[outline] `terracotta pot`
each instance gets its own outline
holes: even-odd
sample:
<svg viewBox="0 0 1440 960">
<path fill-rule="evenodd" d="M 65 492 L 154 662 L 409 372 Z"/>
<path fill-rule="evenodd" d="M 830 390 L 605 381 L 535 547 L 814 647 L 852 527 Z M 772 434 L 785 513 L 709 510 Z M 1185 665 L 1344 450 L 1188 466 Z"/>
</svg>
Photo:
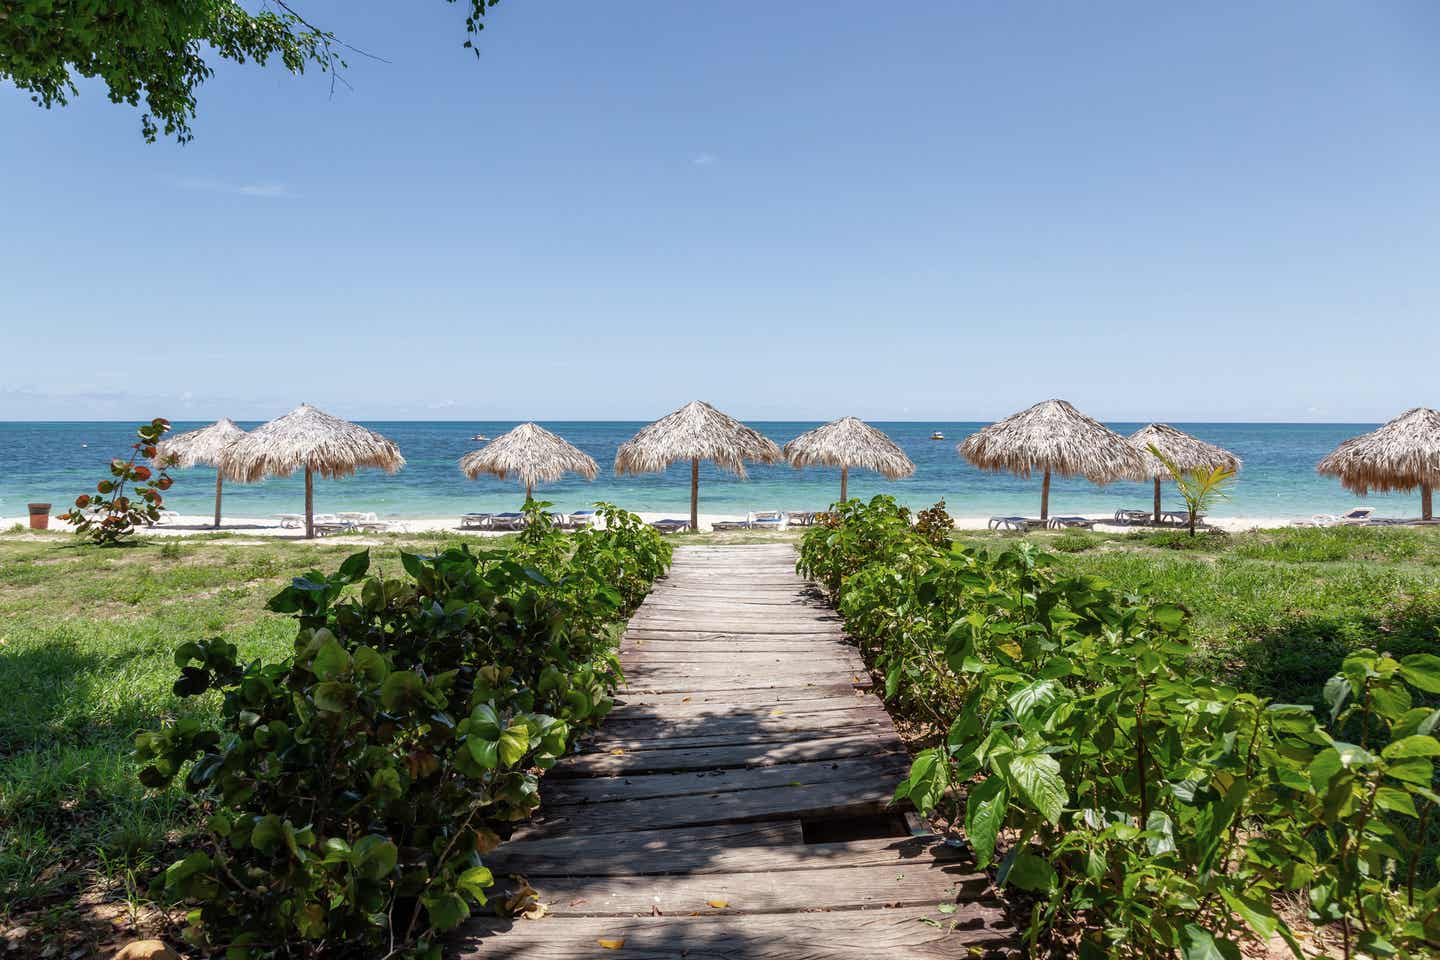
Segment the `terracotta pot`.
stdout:
<svg viewBox="0 0 1440 960">
<path fill-rule="evenodd" d="M 52 504 L 48 503 L 28 503 L 30 529 L 43 530 L 48 529 L 49 516 Z"/>
</svg>

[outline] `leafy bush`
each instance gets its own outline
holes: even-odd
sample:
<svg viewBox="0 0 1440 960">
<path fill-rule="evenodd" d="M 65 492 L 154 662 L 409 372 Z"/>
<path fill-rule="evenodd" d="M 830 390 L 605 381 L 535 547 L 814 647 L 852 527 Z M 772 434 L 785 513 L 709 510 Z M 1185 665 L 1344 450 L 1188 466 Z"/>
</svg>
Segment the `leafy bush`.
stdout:
<svg viewBox="0 0 1440 960">
<path fill-rule="evenodd" d="M 1217 550 L 1225 546 L 1228 541 L 1226 532 L 1218 530 L 1207 531 L 1203 534 L 1191 535 L 1178 530 L 1154 531 L 1142 536 L 1143 542 L 1151 546 L 1176 550 Z"/>
<path fill-rule="evenodd" d="M 838 530 L 811 532 L 802 548 L 801 571 L 844 569 L 838 603 L 850 631 L 886 677 L 886 698 L 932 725 L 940 743 L 919 753 L 896 795 L 928 813 L 940 807 L 965 830 L 981 867 L 995 864 L 998 882 L 1040 894 L 1027 932 L 1032 945 L 1058 947 L 1059 933 L 1080 935 L 1080 956 L 1239 957 L 1237 942 L 1245 933 L 1296 941 L 1271 902 L 1282 891 L 1303 891 L 1313 921 L 1338 925 L 1347 950 L 1406 957 L 1431 956 L 1440 942 L 1440 884 L 1425 887 L 1421 858 L 1435 804 L 1433 757 L 1440 755 L 1440 710 L 1416 702 L 1440 692 L 1440 657 L 1420 652 L 1397 659 L 1368 650 L 1351 655 L 1325 687 L 1326 717 L 1307 706 L 1276 704 L 1188 673 L 1188 616 L 1184 608 L 1120 594 L 1098 578 L 1056 576 L 1050 558 L 1026 542 L 994 557 L 974 550 L 930 551 L 919 536 L 887 526 L 890 508 L 877 504 L 847 515 Z M 911 544 L 883 543 L 868 564 L 848 551 L 882 525 Z"/>
<path fill-rule="evenodd" d="M 332 575 L 306 573 L 270 601 L 271 610 L 294 614 L 300 626 L 293 657 L 281 663 L 237 663 L 235 647 L 221 638 L 183 644 L 177 652 L 177 695 L 198 696 L 217 689 L 224 699 L 219 730 L 192 716 L 136 736 L 142 783 L 159 789 L 183 773 L 185 787 L 210 807 L 204 843 L 156 877 L 155 896 L 192 903 L 185 936 L 203 950 L 227 949 L 226 957 L 439 955 L 438 937 L 485 903 L 492 877 L 480 859 L 539 804 L 539 775 L 561 757 L 577 733 L 606 715 L 620 674 L 614 647 L 625 615 L 669 561 L 669 547 L 637 519 L 608 507 L 612 528 L 567 538 L 543 524 L 531 529 L 513 557 L 454 548 L 431 558 L 402 553 L 405 578 L 370 577 L 368 552 L 353 555 Z"/>
<path fill-rule="evenodd" d="M 1100 538 L 1080 530 L 1072 529 L 1067 529 L 1051 542 L 1052 549 L 1068 553 L 1077 553 L 1089 550 L 1097 546 L 1102 542 Z"/>
<path fill-rule="evenodd" d="M 945 502 L 943 498 L 932 506 L 917 513 L 915 521 L 915 532 L 933 546 L 940 547 L 948 547 L 954 528 L 953 519 L 945 508 Z"/>
<path fill-rule="evenodd" d="M 133 534 L 137 524 L 152 524 L 158 520 L 163 503 L 163 494 L 173 483 L 167 471 L 168 462 L 158 463 L 154 469 L 136 462 L 140 458 L 150 459 L 156 456 L 156 444 L 170 428 L 169 421 L 158 418 L 137 428 L 137 440 L 128 459 L 117 458 L 110 461 L 109 469 L 112 479 L 101 480 L 96 486 L 97 494 L 83 494 L 77 497 L 72 508 L 59 518 L 73 524 L 77 535 L 86 536 L 99 545 L 116 545 Z M 134 484 L 132 492 L 138 501 L 126 495 L 126 484 Z"/>
</svg>

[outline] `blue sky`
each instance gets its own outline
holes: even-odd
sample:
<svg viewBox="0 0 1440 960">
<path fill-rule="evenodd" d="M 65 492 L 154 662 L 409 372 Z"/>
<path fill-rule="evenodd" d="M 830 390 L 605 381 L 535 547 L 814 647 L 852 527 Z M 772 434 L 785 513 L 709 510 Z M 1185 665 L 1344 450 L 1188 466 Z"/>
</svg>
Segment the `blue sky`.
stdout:
<svg viewBox="0 0 1440 960">
<path fill-rule="evenodd" d="M 305 399 L 349 418 L 653 418 L 697 397 L 750 418 L 988 419 L 1057 395 L 1104 419 L 1379 421 L 1417 404 L 1435 405 L 1440 282 L 1440 7 L 1430 2 L 1225 4 L 701 3 L 507 0 L 494 10 L 477 59 L 464 49 L 461 10 L 438 0 L 354 3 L 306 0 L 300 10 L 388 63 L 350 56 L 349 83 L 332 97 L 326 76 L 224 65 L 202 89 L 194 142 L 144 144 L 136 115 L 87 83 L 71 107 L 43 112 L 12 88 L 0 86 L 0 419 L 273 417 Z"/>
</svg>

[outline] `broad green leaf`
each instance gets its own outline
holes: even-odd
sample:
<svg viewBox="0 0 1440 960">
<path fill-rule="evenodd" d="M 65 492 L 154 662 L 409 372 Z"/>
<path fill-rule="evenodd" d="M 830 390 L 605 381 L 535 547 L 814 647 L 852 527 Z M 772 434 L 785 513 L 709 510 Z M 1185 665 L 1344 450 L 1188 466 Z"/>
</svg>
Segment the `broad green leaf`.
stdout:
<svg viewBox="0 0 1440 960">
<path fill-rule="evenodd" d="M 352 701 L 354 690 L 353 685 L 345 682 L 331 681 L 318 684 L 314 689 L 313 698 L 315 705 L 318 710 L 329 712 L 343 712 L 348 709 Z"/>
<path fill-rule="evenodd" d="M 361 875 L 371 880 L 378 880 L 389 874 L 395 868 L 398 858 L 398 851 L 394 843 L 384 837 L 372 834 L 361 838 L 353 847 L 354 861 Z"/>
<path fill-rule="evenodd" d="M 458 889 L 469 895 L 482 906 L 488 901 L 484 891 L 494 884 L 492 872 L 484 866 L 475 866 L 464 871 L 457 879 L 456 884 Z"/>
<path fill-rule="evenodd" d="M 1002 776 L 992 776 L 970 789 L 966 807 L 965 828 L 966 834 L 975 853 L 977 868 L 984 868 L 991 862 L 998 834 L 1003 824 L 1008 801 L 1008 792 Z"/>
<path fill-rule="evenodd" d="M 1216 938 L 1208 931 L 1194 924 L 1186 924 L 1180 932 L 1180 947 L 1182 960 L 1240 960 L 1241 956 L 1237 946 L 1230 941 Z"/>
<path fill-rule="evenodd" d="M 480 703 L 471 711 L 470 719 L 472 733 L 488 740 L 498 740 L 501 733 L 501 723 L 496 709 L 490 703 Z"/>
<path fill-rule="evenodd" d="M 249 843 L 262 853 L 270 853 L 283 843 L 283 832 L 281 819 L 276 814 L 269 814 L 260 818 L 255 824 L 249 838 Z"/>
<path fill-rule="evenodd" d="M 339 576 L 350 582 L 354 582 L 366 573 L 370 564 L 369 549 L 352 555 L 344 560 L 339 569 Z"/>
<path fill-rule="evenodd" d="M 1024 890 L 1047 893 L 1053 890 L 1057 883 L 1057 876 L 1051 865 L 1042 858 L 1029 853 L 1019 853 L 1013 861 L 1004 882 Z"/>
<path fill-rule="evenodd" d="M 931 749 L 919 752 L 912 764 L 908 778 L 904 783 L 906 795 L 922 814 L 929 814 L 940 800 L 949 784 L 949 767 L 939 751 Z"/>
<path fill-rule="evenodd" d="M 455 893 L 445 893 L 434 896 L 428 896 L 421 899 L 427 912 L 431 925 L 438 930 L 448 930 L 457 926 L 469 916 L 470 908 L 464 899 Z"/>
<path fill-rule="evenodd" d="M 1440 693 L 1440 657 L 1432 654 L 1418 653 L 1403 657 L 1400 662 L 1399 673 L 1404 680 L 1417 688 L 1429 693 Z"/>
<path fill-rule="evenodd" d="M 526 724 L 516 722 L 502 732 L 498 742 L 499 755 L 501 763 L 507 767 L 514 766 L 523 758 L 528 749 L 529 743 L 529 732 Z"/>
<path fill-rule="evenodd" d="M 1381 753 L 1382 757 L 1387 760 L 1394 760 L 1412 757 L 1431 757 L 1440 755 L 1440 742 L 1431 736 L 1413 735 L 1396 741 L 1386 746 Z"/>
<path fill-rule="evenodd" d="M 487 770 L 492 770 L 496 768 L 499 762 L 499 741 L 487 740 L 472 735 L 466 739 L 466 745 L 473 759 L 483 768 Z"/>
<path fill-rule="evenodd" d="M 1010 776 L 1021 795 L 1050 822 L 1058 826 L 1060 817 L 1069 798 L 1060 774 L 1059 764 L 1051 755 L 1037 754 L 1018 754 L 1008 759 L 1007 768 Z"/>
<path fill-rule="evenodd" d="M 1022 721 L 1045 707 L 1059 698 L 1061 689 L 1054 680 L 1040 680 L 1025 685 L 1014 691 L 1007 699 L 1007 704 L 1014 715 Z"/>
</svg>

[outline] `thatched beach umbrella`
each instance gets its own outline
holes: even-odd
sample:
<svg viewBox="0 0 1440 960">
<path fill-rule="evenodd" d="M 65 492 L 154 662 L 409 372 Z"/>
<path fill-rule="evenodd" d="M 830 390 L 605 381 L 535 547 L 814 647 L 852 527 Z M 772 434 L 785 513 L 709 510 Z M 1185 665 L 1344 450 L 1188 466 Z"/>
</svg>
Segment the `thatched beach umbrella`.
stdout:
<svg viewBox="0 0 1440 960">
<path fill-rule="evenodd" d="M 212 425 L 174 436 L 157 444 L 156 462 L 168 462 L 179 468 L 187 468 L 199 465 L 218 467 L 221 453 L 232 443 L 247 434 L 229 418 L 223 418 Z M 217 469 L 215 491 L 214 525 L 217 530 L 220 526 L 221 518 L 223 473 Z"/>
<path fill-rule="evenodd" d="M 485 446 L 462 457 L 458 465 L 469 479 L 475 479 L 482 474 L 491 474 L 502 480 L 514 475 L 525 485 L 527 501 L 531 499 L 536 483 L 555 481 L 568 471 L 594 481 L 599 467 L 593 459 L 560 437 L 532 422 L 526 422 L 490 442 Z"/>
<path fill-rule="evenodd" d="M 780 448 L 766 437 L 701 401 L 694 401 L 644 428 L 618 448 L 615 464 L 616 474 L 635 474 L 662 471 L 676 461 L 689 460 L 691 464 L 691 530 L 698 530 L 698 473 L 700 460 L 707 460 L 744 479 L 746 461 L 774 464 L 783 458 Z"/>
<path fill-rule="evenodd" d="M 1407 411 L 1374 431 L 1344 441 L 1317 465 L 1318 473 L 1338 477 L 1345 488 L 1363 496 L 1373 489 L 1383 492 L 1411 490 L 1418 486 L 1421 492 L 1422 520 L 1433 520 L 1433 489 L 1440 481 L 1440 411 L 1418 407 Z"/>
<path fill-rule="evenodd" d="M 1237 473 L 1243 463 L 1239 458 L 1221 447 L 1208 443 L 1165 424 L 1152 423 L 1131 435 L 1129 441 L 1141 456 L 1146 476 L 1154 480 L 1154 522 L 1159 524 L 1161 515 L 1161 481 L 1171 476 L 1169 469 L 1149 448 L 1153 446 L 1181 471 L 1225 469 Z"/>
<path fill-rule="evenodd" d="M 317 473 L 328 479 L 348 476 L 365 467 L 377 467 L 393 474 L 406 463 L 396 445 L 382 435 L 325 413 L 307 404 L 303 404 L 291 412 L 258 428 L 226 447 L 220 457 L 219 467 L 227 478 L 243 482 L 255 482 L 267 476 L 288 476 L 298 469 L 305 471 L 306 538 L 313 538 L 313 475 Z"/>
<path fill-rule="evenodd" d="M 976 466 L 988 471 L 1007 471 L 1027 479 L 1033 471 L 1043 471 L 1043 479 L 1040 520 L 1048 520 L 1048 503 L 1051 475 L 1081 476 L 1099 485 L 1121 479 L 1140 479 L 1145 476 L 1142 459 L 1125 438 L 1080 412 L 1065 400 L 1053 399 L 1038 404 L 986 427 L 962 441 L 957 447 L 958 452 Z"/>
<path fill-rule="evenodd" d="M 837 466 L 841 468 L 840 501 L 846 501 L 848 472 L 851 467 L 873 470 L 892 480 L 910 476 L 915 472 L 915 465 L 887 435 L 855 417 L 844 417 L 807 432 L 785 444 L 783 451 L 790 463 L 798 469 L 807 466 Z"/>
</svg>

